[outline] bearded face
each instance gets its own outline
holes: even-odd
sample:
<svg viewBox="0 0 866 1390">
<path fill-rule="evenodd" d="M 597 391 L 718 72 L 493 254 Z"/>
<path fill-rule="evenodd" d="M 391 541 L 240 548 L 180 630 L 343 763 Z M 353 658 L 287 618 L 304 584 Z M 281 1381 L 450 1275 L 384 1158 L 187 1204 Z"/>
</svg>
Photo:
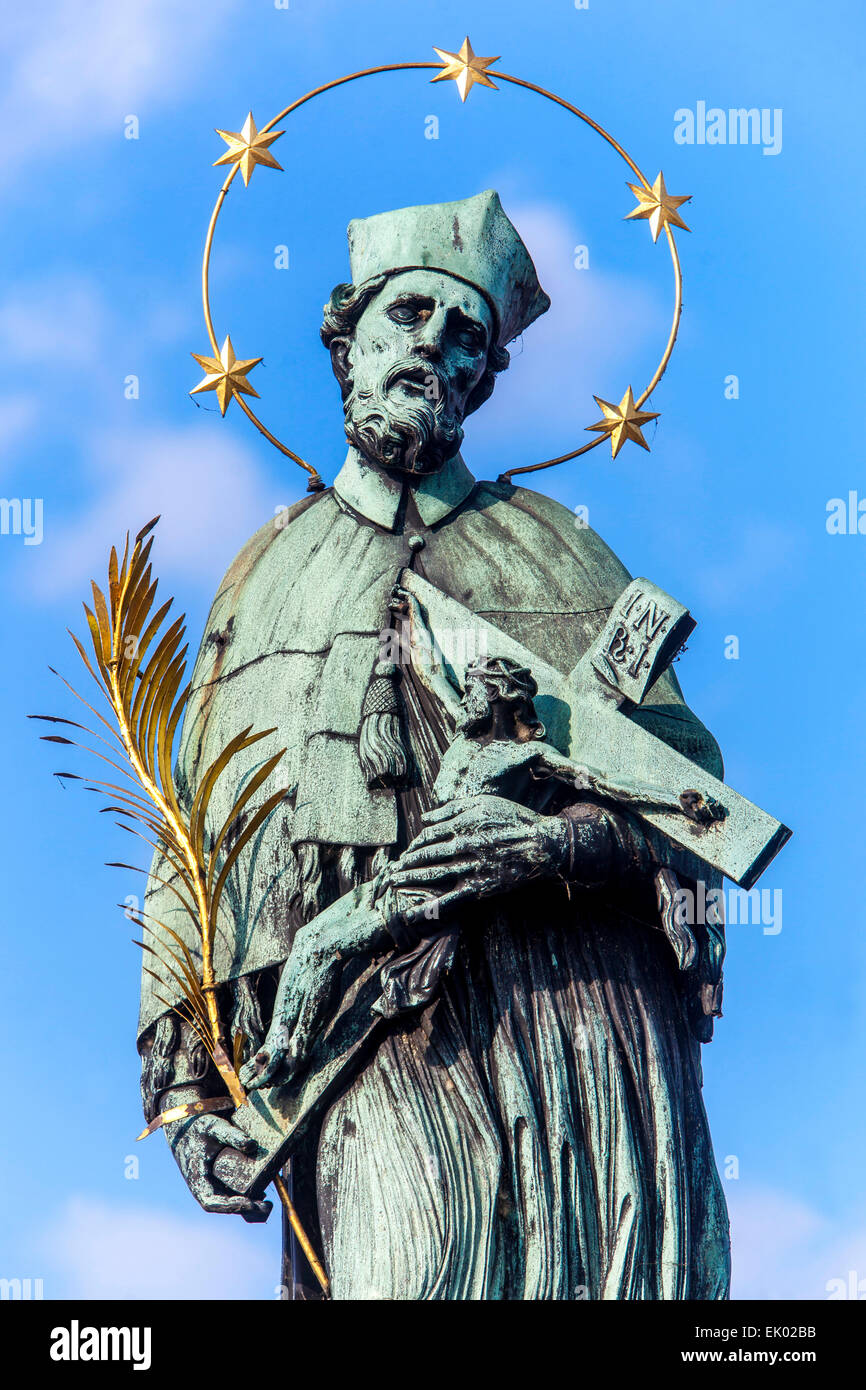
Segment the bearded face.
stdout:
<svg viewBox="0 0 866 1390">
<path fill-rule="evenodd" d="M 459 451 L 463 437 L 462 418 L 449 400 L 448 388 L 441 373 L 429 363 L 420 367 L 415 359 L 408 358 L 395 363 L 382 379 L 365 388 L 354 385 L 344 403 L 346 438 L 367 458 L 386 468 L 417 474 L 433 472 Z"/>
<path fill-rule="evenodd" d="M 467 677 L 464 692 L 456 722 L 456 731 L 471 737 L 485 732 L 490 725 L 492 714 L 491 699 L 483 681 L 477 677 Z"/>
<path fill-rule="evenodd" d="M 343 399 L 347 440 L 366 458 L 385 468 L 415 474 L 433 473 L 458 452 L 463 438 L 462 423 L 470 396 L 485 373 L 493 331 L 493 315 L 483 296 L 474 288 L 438 271 L 406 271 L 390 277 L 359 318 L 346 358 L 348 391 Z"/>
</svg>

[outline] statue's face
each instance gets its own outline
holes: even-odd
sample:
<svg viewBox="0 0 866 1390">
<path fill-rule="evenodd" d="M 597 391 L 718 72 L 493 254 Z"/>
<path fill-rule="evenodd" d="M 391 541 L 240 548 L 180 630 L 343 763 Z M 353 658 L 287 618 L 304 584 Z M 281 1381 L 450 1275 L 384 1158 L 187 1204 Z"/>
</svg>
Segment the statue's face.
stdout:
<svg viewBox="0 0 866 1390">
<path fill-rule="evenodd" d="M 391 276 L 359 318 L 347 357 L 352 385 L 344 403 L 347 438 L 365 455 L 385 467 L 418 474 L 433 472 L 458 451 L 463 437 L 462 423 L 471 394 L 485 373 L 493 329 L 493 313 L 478 290 L 438 271 L 414 270 Z"/>
<path fill-rule="evenodd" d="M 466 676 L 464 692 L 461 701 L 461 707 L 456 720 L 456 731 L 471 737 L 486 730 L 490 723 L 493 703 L 484 682 L 478 676 Z"/>
</svg>

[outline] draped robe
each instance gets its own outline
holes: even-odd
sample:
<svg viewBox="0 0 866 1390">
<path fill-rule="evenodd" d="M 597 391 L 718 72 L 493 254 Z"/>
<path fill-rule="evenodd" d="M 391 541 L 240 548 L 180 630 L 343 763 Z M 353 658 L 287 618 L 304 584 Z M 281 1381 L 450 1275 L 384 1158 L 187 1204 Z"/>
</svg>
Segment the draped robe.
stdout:
<svg viewBox="0 0 866 1390">
<path fill-rule="evenodd" d="M 714 1299 L 728 1296 L 728 1224 L 703 1105 L 698 1037 L 709 1037 L 708 1020 L 698 1020 L 670 948 L 637 895 L 614 883 L 592 893 L 538 885 L 461 909 L 458 956 L 431 1006 L 381 1028 L 374 1048 L 309 1130 L 297 1167 L 338 1299 Z M 254 536 L 227 574 L 214 603 L 195 669 L 177 769 L 179 792 L 189 798 L 206 766 L 241 727 L 276 727 L 274 739 L 248 752 L 213 800 L 211 820 L 217 826 L 245 777 L 276 746 L 288 749 L 278 775 L 294 795 L 269 820 L 233 874 L 217 934 L 217 975 L 225 983 L 260 979 L 286 959 L 297 927 L 400 851 L 417 832 L 447 736 L 441 712 L 407 671 L 403 681 L 405 725 L 415 770 L 412 786 L 399 791 L 367 788 L 358 762 L 358 729 L 394 582 L 406 565 L 564 671 L 570 670 L 602 627 L 629 574 L 599 537 L 551 498 L 506 484 L 470 483 L 432 504 L 419 497 L 395 509 L 390 525 L 364 515 L 355 490 L 337 487 L 304 500 Z M 666 673 L 634 717 L 686 755 L 720 776 L 719 749 Z M 157 877 L 151 880 L 146 910 L 186 932 Z M 145 1041 L 163 1010 L 144 975 L 140 1032 Z"/>
</svg>

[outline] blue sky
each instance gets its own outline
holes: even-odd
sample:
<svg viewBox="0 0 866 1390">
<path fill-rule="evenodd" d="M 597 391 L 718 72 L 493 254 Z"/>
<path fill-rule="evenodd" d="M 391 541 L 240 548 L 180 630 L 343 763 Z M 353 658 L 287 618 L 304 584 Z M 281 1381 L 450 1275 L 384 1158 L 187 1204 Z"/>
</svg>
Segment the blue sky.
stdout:
<svg viewBox="0 0 866 1390">
<path fill-rule="evenodd" d="M 130 852 L 84 795 L 50 777 L 59 760 L 24 720 L 28 712 L 74 713 L 47 665 L 79 675 L 65 626 L 77 625 L 89 578 L 103 574 L 109 545 L 160 512 L 156 567 L 197 637 L 219 578 L 250 531 L 303 492 L 304 479 L 231 408 L 226 419 L 187 396 L 198 375 L 189 353 L 207 351 L 197 284 L 204 230 L 221 178 L 214 127 L 238 129 L 251 108 L 260 126 L 307 89 L 362 66 L 433 58 L 431 45 L 456 50 L 468 30 L 476 51 L 570 99 L 608 127 L 652 180 L 661 167 L 670 192 L 693 194 L 679 242 L 685 277 L 683 328 L 670 370 L 653 397 L 652 453 L 628 446 L 614 463 L 603 448 L 532 483 L 588 517 L 633 573 L 647 575 L 689 605 L 700 624 L 678 669 L 689 702 L 720 740 L 731 784 L 794 827 L 795 837 L 761 883 L 781 896 L 782 918 L 730 927 L 725 1017 L 704 1057 L 708 1114 L 732 1212 L 736 1296 L 824 1298 L 829 1280 L 866 1279 L 866 1202 L 862 1191 L 866 970 L 862 905 L 862 620 L 866 535 L 827 533 L 830 499 L 866 498 L 862 427 L 862 186 L 864 17 L 854 0 L 819 6 L 799 0 L 588 0 L 518 4 L 324 0 L 93 0 L 58 0 L 5 21 L 3 115 L 0 451 L 4 497 L 43 500 L 42 544 L 1 535 L 5 676 L 1 684 L 6 872 L 2 970 L 7 992 L 0 1022 L 6 1122 L 0 1164 L 0 1276 L 43 1278 L 46 1295 L 274 1297 L 279 1232 L 198 1212 L 159 1137 L 135 1147 L 140 1115 L 134 1034 L 139 960 L 117 902 L 140 884 L 101 865 Z M 597 415 L 593 393 L 612 399 L 646 384 L 665 339 L 671 307 L 670 258 L 643 223 L 621 221 L 632 205 L 622 161 L 583 125 L 523 91 L 475 89 L 462 107 L 453 85 L 402 72 L 327 94 L 292 117 L 274 151 L 286 172 L 257 171 L 247 191 L 236 179 L 220 223 L 212 270 L 217 335 L 230 331 L 239 356 L 265 356 L 254 378 L 267 424 L 331 480 L 344 455 L 338 395 L 318 334 L 322 302 L 347 271 L 345 228 L 350 217 L 497 188 L 535 258 L 554 308 L 527 333 L 493 399 L 469 424 L 463 456 L 482 478 L 574 448 Z M 781 147 L 676 143 L 676 113 L 699 106 L 781 111 Z M 275 247 L 289 247 L 289 269 L 275 269 Z M 588 247 L 589 268 L 575 269 L 575 246 Z M 139 377 L 138 400 L 124 396 L 128 376 Z M 124 138 L 128 116 L 138 117 L 138 140 Z"/>
</svg>

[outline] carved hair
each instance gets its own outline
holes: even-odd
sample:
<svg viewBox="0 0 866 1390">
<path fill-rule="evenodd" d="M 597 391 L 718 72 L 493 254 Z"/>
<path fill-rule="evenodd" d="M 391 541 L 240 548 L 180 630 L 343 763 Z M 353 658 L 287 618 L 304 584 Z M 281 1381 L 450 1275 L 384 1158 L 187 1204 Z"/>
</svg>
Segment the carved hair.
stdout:
<svg viewBox="0 0 866 1390">
<path fill-rule="evenodd" d="M 537 684 L 528 667 L 506 657 L 484 657 L 467 667 L 465 681 L 476 680 L 482 685 L 489 702 L 502 701 L 516 705 L 514 712 L 515 724 L 524 726 L 530 738 L 543 739 L 546 732 L 545 727 L 538 717 L 533 698 L 538 694 Z"/>
<path fill-rule="evenodd" d="M 323 343 L 330 351 L 333 369 L 339 383 L 343 399 L 350 393 L 352 384 L 348 363 L 348 353 L 355 329 L 365 309 L 382 289 L 390 276 L 385 273 L 371 278 L 359 286 L 344 283 L 336 286 L 324 308 L 323 324 L 320 332 Z M 494 388 L 496 375 L 505 370 L 511 361 L 509 351 L 492 342 L 488 350 L 487 365 L 484 374 L 468 398 L 465 415 L 473 413 L 490 397 Z"/>
</svg>

